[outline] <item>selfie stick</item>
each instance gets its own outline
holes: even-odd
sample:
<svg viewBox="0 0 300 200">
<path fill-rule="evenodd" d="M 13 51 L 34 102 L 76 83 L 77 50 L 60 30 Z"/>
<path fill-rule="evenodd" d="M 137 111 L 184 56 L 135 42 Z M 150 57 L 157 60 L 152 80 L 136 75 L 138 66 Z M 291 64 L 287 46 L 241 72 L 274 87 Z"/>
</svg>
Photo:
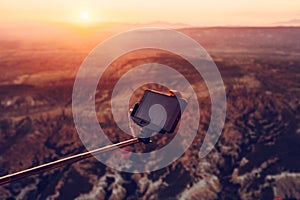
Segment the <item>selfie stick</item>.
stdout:
<svg viewBox="0 0 300 200">
<path fill-rule="evenodd" d="M 94 155 L 114 150 L 119 148 L 123 148 L 127 146 L 133 145 L 144 141 L 138 138 L 134 138 L 125 141 L 110 145 L 90 151 L 89 151 L 75 155 L 68 157 L 55 161 L 45 164 L 28 169 L 18 172 L 0 177 L 0 185 L 6 184 L 19 179 L 37 174 L 43 172 L 63 166 L 69 164 L 88 158 L 93 156 Z"/>
</svg>

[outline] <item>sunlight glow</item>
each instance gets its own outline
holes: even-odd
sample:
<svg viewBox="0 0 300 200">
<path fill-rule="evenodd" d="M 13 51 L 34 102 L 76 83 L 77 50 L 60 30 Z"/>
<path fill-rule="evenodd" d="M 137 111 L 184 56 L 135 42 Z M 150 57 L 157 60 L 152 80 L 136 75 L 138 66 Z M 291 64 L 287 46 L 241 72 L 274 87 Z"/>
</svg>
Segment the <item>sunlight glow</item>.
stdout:
<svg viewBox="0 0 300 200">
<path fill-rule="evenodd" d="M 76 23 L 85 25 L 99 23 L 122 23 L 145 24 L 156 22 L 180 23 L 197 26 L 268 26 L 292 24 L 300 24 L 300 0 L 246 0 L 242 1 L 238 0 L 225 0 L 227 1 L 213 0 L 208 1 L 200 0 L 179 1 L 169 0 L 154 0 L 150 1 L 130 0 L 121 1 L 113 0 L 109 1 L 89 0 L 79 0 L 65 1 L 53 0 L 49 1 L 31 0 L 24 1 L 20 0 L 10 0 L 8 1 L 0 0 L 0 21 L 36 21 L 53 22 Z"/>
<path fill-rule="evenodd" d="M 89 19 L 89 13 L 85 11 L 84 11 L 82 12 L 81 13 L 81 18 L 85 20 Z"/>
</svg>

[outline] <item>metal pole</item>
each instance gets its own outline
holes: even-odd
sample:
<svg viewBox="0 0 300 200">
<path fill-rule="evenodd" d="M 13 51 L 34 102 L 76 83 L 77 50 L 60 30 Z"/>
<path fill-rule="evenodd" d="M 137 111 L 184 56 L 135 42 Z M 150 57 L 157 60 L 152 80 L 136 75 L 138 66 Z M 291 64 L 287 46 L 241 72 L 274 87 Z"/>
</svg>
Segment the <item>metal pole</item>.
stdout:
<svg viewBox="0 0 300 200">
<path fill-rule="evenodd" d="M 28 169 L 18 172 L 0 177 L 0 185 L 6 184 L 19 179 L 37 174 L 43 172 L 56 168 L 69 164 L 85 159 L 91 157 L 95 154 L 101 153 L 109 151 L 139 143 L 140 142 L 139 138 L 134 138 L 122 142 L 110 145 L 90 151 L 82 153 L 68 157 L 55 161 L 45 164 Z"/>
</svg>

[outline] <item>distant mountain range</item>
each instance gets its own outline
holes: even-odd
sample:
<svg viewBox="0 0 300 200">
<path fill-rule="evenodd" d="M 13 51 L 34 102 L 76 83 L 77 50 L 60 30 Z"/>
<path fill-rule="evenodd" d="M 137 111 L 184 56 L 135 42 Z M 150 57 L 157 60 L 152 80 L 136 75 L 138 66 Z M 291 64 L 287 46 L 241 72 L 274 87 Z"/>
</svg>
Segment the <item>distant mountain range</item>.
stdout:
<svg viewBox="0 0 300 200">
<path fill-rule="evenodd" d="M 264 27 L 263 25 L 229 25 L 207 26 L 183 23 L 173 23 L 162 21 L 156 21 L 145 23 L 133 23 L 111 22 L 101 22 L 93 24 L 85 25 L 73 23 L 51 22 L 35 22 L 31 21 L 23 22 L 19 22 L 13 21 L 15 22 L 0 22 L 0 31 L 5 33 L 13 31 L 13 34 L 10 34 L 10 36 L 21 34 L 23 35 L 28 32 L 36 32 L 42 30 L 43 32 L 46 30 L 51 32 L 64 29 L 73 30 L 83 30 L 86 32 L 94 31 L 99 29 L 101 31 L 104 29 L 115 32 L 118 32 L 140 27 L 161 27 L 173 29 L 189 28 L 193 28 L 224 27 Z M 287 26 L 300 26 L 300 19 L 294 19 L 287 21 L 280 21 L 272 23 L 266 24 L 265 27 Z"/>
<path fill-rule="evenodd" d="M 286 21 L 273 23 L 272 25 L 281 26 L 300 26 L 300 19 L 294 19 L 292 20 Z"/>
</svg>

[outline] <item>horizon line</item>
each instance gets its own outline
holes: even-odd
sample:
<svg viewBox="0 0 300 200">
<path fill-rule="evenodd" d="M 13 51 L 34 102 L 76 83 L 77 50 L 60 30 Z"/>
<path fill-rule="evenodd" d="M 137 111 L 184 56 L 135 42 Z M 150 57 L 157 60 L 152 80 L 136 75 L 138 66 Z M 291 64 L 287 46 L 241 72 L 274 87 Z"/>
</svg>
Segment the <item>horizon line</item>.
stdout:
<svg viewBox="0 0 300 200">
<path fill-rule="evenodd" d="M 143 26 L 149 24 L 165 24 L 167 28 L 167 26 L 174 26 L 172 27 L 177 29 L 192 28 L 284 28 L 282 27 L 291 28 L 296 28 L 300 27 L 300 24 L 284 24 L 284 21 L 282 24 L 277 22 L 271 24 L 259 25 L 249 25 L 245 24 L 245 25 L 238 24 L 234 25 L 235 24 L 213 25 L 201 25 L 191 24 L 180 22 L 155 21 L 143 22 L 145 23 L 139 22 L 129 22 L 107 21 L 103 21 L 84 23 L 75 22 L 61 21 L 51 21 L 29 20 L 0 20 L 0 25 L 3 24 L 53 24 L 70 25 L 79 27 L 83 27 L 90 28 L 99 26 L 104 25 L 118 25 L 139 26 Z"/>
</svg>

